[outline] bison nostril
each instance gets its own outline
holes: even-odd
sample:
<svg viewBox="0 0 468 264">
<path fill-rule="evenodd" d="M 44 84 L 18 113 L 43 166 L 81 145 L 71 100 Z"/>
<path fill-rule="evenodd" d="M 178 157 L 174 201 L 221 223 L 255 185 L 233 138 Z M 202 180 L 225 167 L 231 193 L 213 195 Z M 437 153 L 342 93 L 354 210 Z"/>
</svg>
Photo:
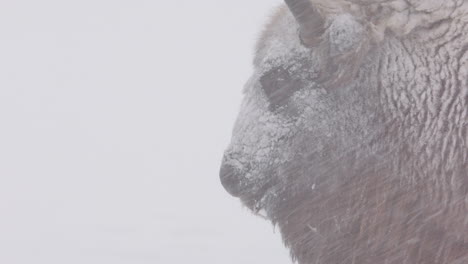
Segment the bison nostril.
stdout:
<svg viewBox="0 0 468 264">
<path fill-rule="evenodd" d="M 242 191 L 241 180 L 241 173 L 237 168 L 230 164 L 223 162 L 223 163 L 220 169 L 220 179 L 223 186 L 229 194 L 233 195 L 231 196 L 239 197 Z"/>
</svg>

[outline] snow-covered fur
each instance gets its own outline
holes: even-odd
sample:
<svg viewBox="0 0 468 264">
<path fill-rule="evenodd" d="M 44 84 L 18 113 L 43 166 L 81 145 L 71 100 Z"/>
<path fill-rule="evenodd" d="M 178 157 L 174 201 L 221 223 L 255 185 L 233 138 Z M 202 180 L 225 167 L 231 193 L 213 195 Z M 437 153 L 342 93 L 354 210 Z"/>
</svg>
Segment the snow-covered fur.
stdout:
<svg viewBox="0 0 468 264">
<path fill-rule="evenodd" d="M 231 143 L 225 153 L 220 174 L 222 183 L 228 192 L 237 197 L 254 212 L 265 216 L 279 227 L 285 244 L 290 248 L 292 257 L 300 264 L 338 264 L 343 263 L 372 264 L 460 264 L 468 262 L 468 0 L 309 0 L 324 20 L 322 32 L 313 47 L 305 47 L 299 36 L 297 23 L 287 8 L 283 7 L 272 17 L 257 45 L 253 75 L 244 88 L 244 99 L 234 129 Z"/>
</svg>

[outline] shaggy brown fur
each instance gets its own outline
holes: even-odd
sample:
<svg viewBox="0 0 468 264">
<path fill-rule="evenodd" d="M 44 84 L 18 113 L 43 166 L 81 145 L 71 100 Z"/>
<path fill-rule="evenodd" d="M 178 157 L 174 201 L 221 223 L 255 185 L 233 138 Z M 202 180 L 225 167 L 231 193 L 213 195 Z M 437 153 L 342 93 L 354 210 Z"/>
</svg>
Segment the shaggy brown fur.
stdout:
<svg viewBox="0 0 468 264">
<path fill-rule="evenodd" d="M 468 263 L 468 0 L 397 0 L 393 1 L 347 0 L 309 0 L 321 17 L 324 29 L 311 47 L 301 41 L 296 20 L 285 7 L 281 8 L 267 26 L 257 46 L 254 62 L 255 72 L 245 88 L 245 97 L 233 133 L 232 141 L 224 156 L 220 176 L 224 187 L 256 213 L 264 209 L 268 218 L 279 227 L 285 244 L 290 248 L 292 257 L 302 264 L 457 264 Z"/>
</svg>

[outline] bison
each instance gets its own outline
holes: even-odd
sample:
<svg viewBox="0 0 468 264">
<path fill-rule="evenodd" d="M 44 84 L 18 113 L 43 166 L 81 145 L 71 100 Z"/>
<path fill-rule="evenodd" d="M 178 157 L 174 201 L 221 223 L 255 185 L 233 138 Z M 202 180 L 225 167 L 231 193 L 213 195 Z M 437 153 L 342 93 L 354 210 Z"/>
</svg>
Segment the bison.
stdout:
<svg viewBox="0 0 468 264">
<path fill-rule="evenodd" d="M 286 0 L 269 22 L 258 41 L 254 61 L 254 72 L 244 88 L 244 97 L 238 118 L 234 126 L 231 143 L 225 152 L 220 171 L 221 182 L 225 189 L 256 214 L 262 214 L 277 226 L 293 259 L 302 264 L 468 264 L 468 0 Z"/>
</svg>

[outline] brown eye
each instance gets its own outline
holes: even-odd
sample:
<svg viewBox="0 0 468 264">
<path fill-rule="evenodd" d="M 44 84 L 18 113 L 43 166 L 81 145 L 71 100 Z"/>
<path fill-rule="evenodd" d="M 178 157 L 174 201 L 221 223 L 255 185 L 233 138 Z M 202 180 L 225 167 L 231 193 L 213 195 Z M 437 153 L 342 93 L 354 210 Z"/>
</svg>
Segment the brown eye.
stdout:
<svg viewBox="0 0 468 264">
<path fill-rule="evenodd" d="M 272 112 L 278 108 L 287 104 L 289 99 L 296 91 L 300 90 L 301 86 L 301 82 L 293 77 L 289 71 L 289 70 L 282 67 L 275 67 L 264 74 L 260 79 L 261 86 L 265 93 L 267 97 L 270 104 L 269 107 Z"/>
</svg>

